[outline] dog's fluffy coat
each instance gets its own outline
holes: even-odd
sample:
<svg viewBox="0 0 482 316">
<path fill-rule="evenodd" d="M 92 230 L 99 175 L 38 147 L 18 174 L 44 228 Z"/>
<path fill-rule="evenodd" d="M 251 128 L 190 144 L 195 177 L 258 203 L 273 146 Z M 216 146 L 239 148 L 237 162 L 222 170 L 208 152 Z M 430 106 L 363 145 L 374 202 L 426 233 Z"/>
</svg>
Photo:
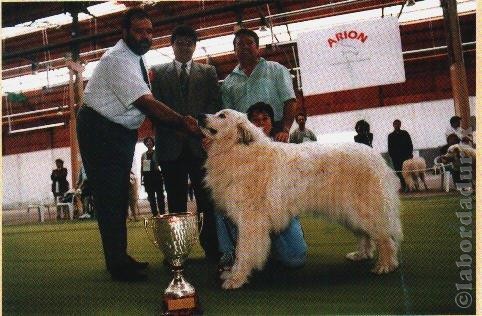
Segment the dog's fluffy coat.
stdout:
<svg viewBox="0 0 482 316">
<path fill-rule="evenodd" d="M 425 179 L 425 175 L 426 163 L 423 157 L 414 157 L 404 161 L 402 165 L 402 175 L 409 191 L 418 191 L 420 187 L 419 186 L 419 178 L 427 191 L 428 189 Z"/>
<path fill-rule="evenodd" d="M 402 237 L 402 231 L 399 214 L 398 181 L 381 156 L 370 147 L 360 144 L 321 145 L 317 143 L 291 144 L 273 142 L 258 128 L 249 122 L 246 115 L 232 110 L 223 110 L 213 115 L 205 115 L 199 123 L 210 140 L 206 165 L 207 174 L 205 180 L 217 205 L 238 227 L 238 239 L 234 267 L 221 275 L 224 289 L 238 288 L 245 284 L 252 270 L 262 268 L 270 251 L 270 232 L 279 232 L 287 226 L 291 218 L 305 211 L 321 213 L 351 229 L 359 239 L 358 251 L 347 254 L 347 259 L 362 260 L 372 258 L 376 246 L 378 253 L 378 259 L 372 271 L 379 274 L 393 271 L 398 265 L 397 250 Z"/>
</svg>

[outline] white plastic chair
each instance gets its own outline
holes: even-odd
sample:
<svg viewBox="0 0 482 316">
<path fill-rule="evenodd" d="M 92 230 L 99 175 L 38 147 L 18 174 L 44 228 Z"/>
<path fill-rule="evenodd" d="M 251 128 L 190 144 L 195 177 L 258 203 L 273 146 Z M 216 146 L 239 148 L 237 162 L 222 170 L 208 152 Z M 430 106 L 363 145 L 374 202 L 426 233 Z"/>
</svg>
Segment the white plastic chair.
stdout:
<svg viewBox="0 0 482 316">
<path fill-rule="evenodd" d="M 69 213 L 69 217 L 72 221 L 73 218 L 74 212 L 74 196 L 71 201 L 72 202 L 61 202 L 61 200 L 60 199 L 64 197 L 56 197 L 55 202 L 56 200 L 56 206 L 59 207 L 63 207 L 67 206 L 68 208 Z"/>
<path fill-rule="evenodd" d="M 441 173 L 441 186 L 442 190 L 445 190 L 445 192 L 449 192 L 450 188 L 450 175 L 451 175 L 450 171 L 446 171 L 445 166 L 443 163 L 437 161 L 443 156 L 436 156 L 434 160 L 434 164 L 433 168 L 436 175 L 438 171 Z"/>
</svg>

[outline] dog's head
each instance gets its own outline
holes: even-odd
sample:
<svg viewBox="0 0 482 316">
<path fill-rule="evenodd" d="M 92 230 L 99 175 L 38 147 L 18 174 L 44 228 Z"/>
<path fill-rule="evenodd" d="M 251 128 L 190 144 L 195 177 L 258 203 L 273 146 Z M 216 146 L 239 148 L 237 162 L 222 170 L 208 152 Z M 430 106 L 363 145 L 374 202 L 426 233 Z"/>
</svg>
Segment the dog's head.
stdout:
<svg viewBox="0 0 482 316">
<path fill-rule="evenodd" d="M 261 130 L 249 121 L 246 114 L 229 109 L 225 109 L 213 114 L 203 114 L 199 116 L 199 125 L 205 136 L 213 140 L 213 141 L 220 140 L 225 144 L 243 144 L 248 145 L 256 141 L 267 138 Z"/>
</svg>

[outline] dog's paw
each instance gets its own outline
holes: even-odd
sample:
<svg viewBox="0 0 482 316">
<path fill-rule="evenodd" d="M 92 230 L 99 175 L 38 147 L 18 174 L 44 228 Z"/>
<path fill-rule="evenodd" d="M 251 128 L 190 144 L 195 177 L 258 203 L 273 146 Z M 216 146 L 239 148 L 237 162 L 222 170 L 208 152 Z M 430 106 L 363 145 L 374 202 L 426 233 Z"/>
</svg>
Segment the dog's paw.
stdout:
<svg viewBox="0 0 482 316">
<path fill-rule="evenodd" d="M 389 273 L 397 269 L 399 265 L 397 261 L 395 259 L 393 262 L 387 263 L 381 264 L 383 263 L 377 263 L 373 269 L 372 268 L 371 272 L 379 275 Z"/>
<path fill-rule="evenodd" d="M 359 261 L 371 259 L 373 256 L 368 255 L 365 253 L 360 252 L 356 251 L 356 252 L 347 253 L 345 257 L 349 260 L 354 261 Z"/>
<path fill-rule="evenodd" d="M 242 278 L 244 277 L 238 278 L 234 277 L 230 277 L 223 282 L 222 287 L 222 288 L 227 290 L 230 289 L 236 289 L 241 287 L 246 283 L 247 279 L 248 278 Z"/>
</svg>

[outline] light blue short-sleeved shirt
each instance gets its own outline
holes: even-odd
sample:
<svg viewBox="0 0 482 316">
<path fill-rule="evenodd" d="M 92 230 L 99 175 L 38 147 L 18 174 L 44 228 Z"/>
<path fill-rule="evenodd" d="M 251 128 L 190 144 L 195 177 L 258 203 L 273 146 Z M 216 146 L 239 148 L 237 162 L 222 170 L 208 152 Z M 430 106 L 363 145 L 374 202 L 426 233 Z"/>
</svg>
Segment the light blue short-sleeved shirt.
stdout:
<svg viewBox="0 0 482 316">
<path fill-rule="evenodd" d="M 224 108 L 230 108 L 242 112 L 246 112 L 250 106 L 258 102 L 263 102 L 272 106 L 274 111 L 274 117 L 275 121 L 282 121 L 283 115 L 284 103 L 291 99 L 295 99 L 295 94 L 291 77 L 287 68 L 277 62 L 267 61 L 263 58 L 260 58 L 258 63 L 249 77 L 239 68 L 239 64 L 225 79 L 221 87 L 223 103 Z"/>
<path fill-rule="evenodd" d="M 120 124 L 129 129 L 136 129 L 140 127 L 146 116 L 138 110 L 132 103 L 144 95 L 151 94 L 149 87 L 144 80 L 140 65 L 141 57 L 130 50 L 126 44 L 121 38 L 118 43 L 107 51 L 101 58 L 85 88 L 84 99 L 84 103 L 106 118 L 113 122 Z"/>
</svg>

